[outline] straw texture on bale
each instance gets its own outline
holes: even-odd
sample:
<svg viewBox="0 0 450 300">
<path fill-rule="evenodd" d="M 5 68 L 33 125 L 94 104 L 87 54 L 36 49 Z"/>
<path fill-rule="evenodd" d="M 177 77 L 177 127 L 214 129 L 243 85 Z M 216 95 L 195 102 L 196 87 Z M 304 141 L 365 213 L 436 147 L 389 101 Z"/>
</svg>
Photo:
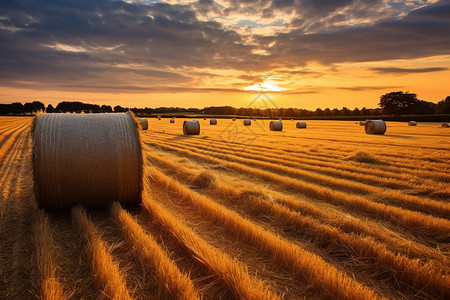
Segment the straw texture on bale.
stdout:
<svg viewBox="0 0 450 300">
<path fill-rule="evenodd" d="M 366 123 L 366 121 L 360 121 L 359 124 L 360 126 L 364 126 Z"/>
<path fill-rule="evenodd" d="M 386 123 L 382 120 L 367 120 L 365 126 L 365 130 L 367 134 L 384 134 L 386 131 Z"/>
<path fill-rule="evenodd" d="M 448 123 L 443 123 L 441 126 L 441 127 L 448 128 L 450 127 L 450 124 Z"/>
<path fill-rule="evenodd" d="M 409 121 L 408 124 L 408 126 L 417 126 L 417 122 L 415 121 Z"/>
<path fill-rule="evenodd" d="M 183 126 L 183 131 L 184 135 L 199 135 L 200 133 L 200 124 L 198 120 L 193 120 L 191 121 L 184 121 Z"/>
<path fill-rule="evenodd" d="M 139 118 L 138 120 L 141 125 L 141 127 L 143 130 L 147 130 L 148 128 L 148 121 L 147 119 Z"/>
<path fill-rule="evenodd" d="M 283 123 L 280 121 L 271 121 L 269 127 L 271 132 L 272 131 L 282 131 L 283 127 Z"/>
<path fill-rule="evenodd" d="M 141 202 L 143 165 L 142 150 L 138 123 L 131 112 L 116 114 L 45 114 L 35 117 L 33 135 L 33 160 L 34 186 L 36 198 L 39 207 L 54 211 L 65 210 L 80 203 L 88 208 L 101 208 L 114 201 L 127 205 Z"/>
<path fill-rule="evenodd" d="M 175 123 L 175 119 L 173 118 L 171 118 L 170 121 L 170 123 Z"/>
<path fill-rule="evenodd" d="M 302 121 L 296 123 L 296 128 L 307 128 L 307 126 L 306 122 L 300 122 Z"/>
<path fill-rule="evenodd" d="M 210 125 L 217 125 L 217 120 L 215 119 L 210 119 Z"/>
<path fill-rule="evenodd" d="M 245 119 L 243 122 L 244 126 L 251 126 L 251 120 L 249 119 Z"/>
</svg>

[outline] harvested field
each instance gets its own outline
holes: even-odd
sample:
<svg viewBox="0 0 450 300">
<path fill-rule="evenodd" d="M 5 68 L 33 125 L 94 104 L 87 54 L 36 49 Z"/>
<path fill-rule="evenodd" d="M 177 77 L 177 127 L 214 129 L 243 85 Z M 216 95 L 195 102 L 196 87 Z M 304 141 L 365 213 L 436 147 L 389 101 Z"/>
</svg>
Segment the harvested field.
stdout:
<svg viewBox="0 0 450 300">
<path fill-rule="evenodd" d="M 67 212 L 51 213 L 37 208 L 33 192 L 31 157 L 31 117 L 0 117 L 0 299 L 272 299 L 450 299 L 450 131 L 439 123 L 421 123 L 417 126 L 406 126 L 404 122 L 388 122 L 385 135 L 367 135 L 363 127 L 350 121 L 308 121 L 308 130 L 296 130 L 296 121 L 283 121 L 283 131 L 269 131 L 269 121 L 259 120 L 250 126 L 227 119 L 220 119 L 216 126 L 209 126 L 209 120 L 200 120 L 201 135 L 183 135 L 182 118 L 175 125 L 149 117 L 149 130 L 141 132 L 144 147 L 145 187 L 142 206 L 125 208 L 116 202 L 106 210 L 88 211 L 78 206 Z"/>
</svg>

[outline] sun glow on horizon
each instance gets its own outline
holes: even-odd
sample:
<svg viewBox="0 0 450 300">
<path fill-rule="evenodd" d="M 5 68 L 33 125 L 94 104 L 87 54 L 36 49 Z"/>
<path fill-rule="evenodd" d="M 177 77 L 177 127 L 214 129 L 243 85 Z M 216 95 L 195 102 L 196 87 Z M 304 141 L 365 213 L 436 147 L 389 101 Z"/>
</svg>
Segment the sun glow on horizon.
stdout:
<svg viewBox="0 0 450 300">
<path fill-rule="evenodd" d="M 260 83 L 256 83 L 250 86 L 245 87 L 243 90 L 246 91 L 251 91 L 270 92 L 275 92 L 284 91 L 285 89 L 281 87 L 277 86 L 266 81 Z"/>
</svg>

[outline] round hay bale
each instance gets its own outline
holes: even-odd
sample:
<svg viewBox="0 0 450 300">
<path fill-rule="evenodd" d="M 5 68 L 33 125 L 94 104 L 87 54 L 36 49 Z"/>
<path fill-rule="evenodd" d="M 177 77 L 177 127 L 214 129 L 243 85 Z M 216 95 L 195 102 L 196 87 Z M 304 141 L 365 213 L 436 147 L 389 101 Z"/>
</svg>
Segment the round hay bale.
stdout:
<svg viewBox="0 0 450 300">
<path fill-rule="evenodd" d="M 296 128 L 307 128 L 307 126 L 306 122 L 302 122 L 300 121 L 296 123 Z"/>
<path fill-rule="evenodd" d="M 450 126 L 450 124 L 448 123 L 444 123 L 440 126 L 444 128 L 449 128 Z"/>
<path fill-rule="evenodd" d="M 245 119 L 243 122 L 244 126 L 251 126 L 251 120 L 249 119 Z"/>
<path fill-rule="evenodd" d="M 283 123 L 280 121 L 271 121 L 269 125 L 270 131 L 282 131 L 283 127 Z"/>
<path fill-rule="evenodd" d="M 367 121 L 360 121 L 359 124 L 361 126 L 365 126 L 366 122 Z"/>
<path fill-rule="evenodd" d="M 210 125 L 217 125 L 217 120 L 215 119 L 210 119 Z"/>
<path fill-rule="evenodd" d="M 192 120 L 190 121 L 184 121 L 183 126 L 183 131 L 184 135 L 199 135 L 200 131 L 200 124 L 198 120 Z"/>
<path fill-rule="evenodd" d="M 116 200 L 125 205 L 134 204 L 141 202 L 143 165 L 142 150 L 139 132 L 138 123 L 131 112 L 112 114 L 45 114 L 35 117 L 33 133 L 33 156 L 32 160 L 34 177 L 34 187 L 36 199 L 39 207 L 53 211 L 66 210 L 76 205 L 81 204 L 88 208 L 101 208 Z"/>
<path fill-rule="evenodd" d="M 232 118 L 232 121 L 236 121 L 236 118 Z"/>
<path fill-rule="evenodd" d="M 157 119 L 160 120 L 161 120 L 161 116 L 157 116 Z"/>
<path fill-rule="evenodd" d="M 208 118 L 204 117 L 203 120 L 206 120 Z"/>
<path fill-rule="evenodd" d="M 408 126 L 417 126 L 417 122 L 415 121 L 409 121 L 408 124 Z"/>
<path fill-rule="evenodd" d="M 175 119 L 173 118 L 171 118 L 170 121 L 170 123 L 175 123 Z"/>
<path fill-rule="evenodd" d="M 386 123 L 382 120 L 367 120 L 365 126 L 365 130 L 367 134 L 381 134 L 381 135 L 385 133 L 387 128 L 386 125 Z"/>
<path fill-rule="evenodd" d="M 138 120 L 140 124 L 142 129 L 144 130 L 148 130 L 148 120 L 146 119 L 141 118 L 139 119 Z"/>
</svg>

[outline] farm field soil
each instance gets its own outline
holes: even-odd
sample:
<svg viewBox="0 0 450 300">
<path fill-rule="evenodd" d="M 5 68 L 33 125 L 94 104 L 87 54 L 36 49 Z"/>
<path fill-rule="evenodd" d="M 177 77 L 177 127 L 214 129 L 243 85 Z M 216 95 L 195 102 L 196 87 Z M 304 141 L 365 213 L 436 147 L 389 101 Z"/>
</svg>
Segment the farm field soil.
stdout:
<svg viewBox="0 0 450 300">
<path fill-rule="evenodd" d="M 182 136 L 183 119 L 176 119 L 172 125 L 167 118 L 149 120 L 149 130 L 141 132 L 145 166 L 145 186 L 142 206 L 124 207 L 115 201 L 105 210 L 89 211 L 79 206 L 67 212 L 53 213 L 38 209 L 33 195 L 31 118 L 0 117 L 0 299 L 318 299 L 450 299 L 450 130 L 437 123 L 422 123 L 410 128 L 406 122 L 388 122 L 386 135 L 365 135 L 364 127 L 352 121 L 308 121 L 306 129 L 295 129 L 296 121 L 283 121 L 283 132 L 270 132 L 268 121 L 259 120 L 244 128 L 242 120 L 218 119 L 218 125 L 209 125 L 209 120 L 200 119 L 201 133 L 197 136 Z"/>
</svg>

